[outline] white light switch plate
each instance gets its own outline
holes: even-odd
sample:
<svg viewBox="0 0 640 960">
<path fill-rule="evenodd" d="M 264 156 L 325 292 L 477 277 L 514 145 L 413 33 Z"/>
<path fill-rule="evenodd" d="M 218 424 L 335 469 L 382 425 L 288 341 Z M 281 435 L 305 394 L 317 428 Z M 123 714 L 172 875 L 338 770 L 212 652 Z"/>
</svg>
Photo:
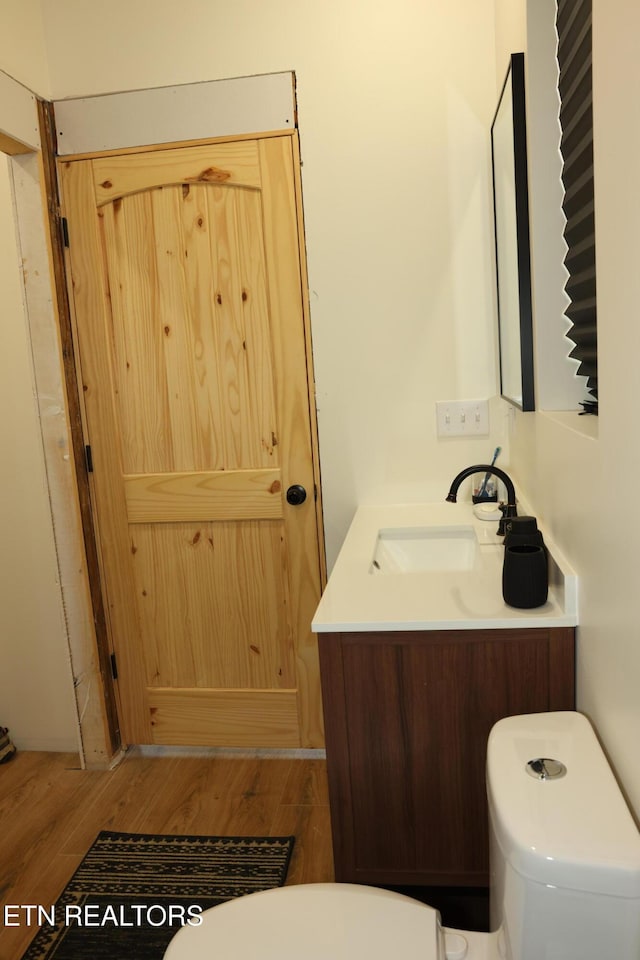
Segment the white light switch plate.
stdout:
<svg viewBox="0 0 640 960">
<path fill-rule="evenodd" d="M 436 403 L 437 429 L 437 435 L 441 437 L 454 436 L 489 435 L 489 425 L 488 400 L 471 400 L 469 401 L 442 401 Z"/>
</svg>

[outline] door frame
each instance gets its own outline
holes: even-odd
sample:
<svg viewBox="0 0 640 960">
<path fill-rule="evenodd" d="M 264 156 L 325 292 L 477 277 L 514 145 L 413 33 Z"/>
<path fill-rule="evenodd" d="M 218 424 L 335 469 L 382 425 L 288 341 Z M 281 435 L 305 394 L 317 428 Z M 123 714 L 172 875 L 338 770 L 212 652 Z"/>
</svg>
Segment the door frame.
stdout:
<svg viewBox="0 0 640 960">
<path fill-rule="evenodd" d="M 55 104 L 42 102 L 40 107 L 42 134 L 48 163 L 44 163 L 46 211 L 49 223 L 52 268 L 62 344 L 64 376 L 69 404 L 69 435 L 75 463 L 84 545 L 86 553 L 86 576 L 91 597 L 96 636 L 86 638 L 85 648 L 90 647 L 97 656 L 97 672 L 101 681 L 86 691 L 87 703 L 99 699 L 104 714 L 105 766 L 121 749 L 117 710 L 117 694 L 111 673 L 112 653 L 106 622 L 95 532 L 89 494 L 89 485 L 85 455 L 85 433 L 81 383 L 74 354 L 73 317 L 68 295 L 69 266 L 66 258 L 59 204 L 56 160 L 76 159 L 185 146 L 195 143 L 212 144 L 234 140 L 289 135 L 292 139 L 294 162 L 294 180 L 297 218 L 308 398 L 311 429 L 311 442 L 315 491 L 316 524 L 318 532 L 320 579 L 322 589 L 326 582 L 326 566 L 314 377 L 302 198 L 301 167 L 295 110 L 293 128 L 219 136 L 177 142 L 166 138 L 155 144 L 139 145 L 60 156 L 57 148 Z M 79 710 L 79 721 L 82 729 L 83 717 Z M 132 94 L 122 94 L 122 98 L 130 98 Z"/>
<path fill-rule="evenodd" d="M 80 383 L 78 377 L 65 260 L 65 236 L 60 215 L 60 201 L 57 182 L 55 120 L 52 102 L 40 100 L 37 105 L 42 151 L 42 186 L 47 226 L 52 281 L 67 409 L 68 447 L 73 461 L 77 511 L 81 534 L 88 599 L 92 613 L 93 629 L 84 644 L 71 645 L 71 664 L 74 676 L 78 676 L 77 663 L 78 654 L 90 665 L 85 706 L 78 702 L 78 719 L 85 763 L 93 767 L 109 766 L 117 759 L 122 747 L 111 658 L 99 567 L 97 543 L 93 523 L 83 426 Z M 98 743 L 96 756 L 86 757 L 84 708 L 94 714 L 100 710 L 104 742 L 102 763 Z M 52 503 L 55 524 L 57 511 Z"/>
<path fill-rule="evenodd" d="M 3 104 L 0 132 L 1 149 L 10 156 L 14 186 L 16 225 L 22 257 L 29 262 L 23 268 L 25 315 L 31 343 L 36 391 L 58 566 L 61 613 L 69 650 L 69 673 L 73 680 L 81 766 L 94 769 L 106 769 L 118 762 L 122 755 L 96 551 L 89 500 L 79 383 L 75 366 L 64 262 L 65 255 L 57 193 L 55 104 L 39 96 L 0 71 Z M 294 134 L 296 197 L 298 217 L 312 445 L 317 491 L 316 503 L 322 587 L 326 581 L 322 506 L 303 215 L 294 74 L 288 72 L 291 108 L 283 111 L 281 99 L 274 105 L 273 89 L 285 90 L 284 74 L 267 78 L 268 96 L 257 98 L 264 123 L 259 131 L 261 116 L 243 114 L 247 137 L 267 132 Z M 222 103 L 219 92 L 232 99 L 234 123 L 238 116 L 238 90 L 251 88 L 253 104 L 258 77 L 136 92 L 169 97 L 169 101 L 210 94 L 209 101 Z M 105 99 L 131 102 L 137 95 L 128 93 L 85 99 L 86 106 Z M 283 130 L 272 129 L 274 115 L 287 125 Z M 208 111 L 208 123 L 218 123 L 219 113 Z M 170 131 L 172 120 L 169 110 L 161 111 Z M 229 136 L 222 135 L 214 139 L 229 140 Z"/>
<path fill-rule="evenodd" d="M 63 369 L 64 348 L 61 342 L 57 311 L 57 297 L 47 203 L 46 166 L 49 158 L 48 145 L 41 136 L 43 99 L 0 70 L 1 113 L 0 120 L 0 149 L 8 156 L 23 293 L 24 316 L 31 350 L 31 361 L 55 554 L 54 574 L 58 590 L 59 616 L 51 629 L 60 632 L 66 643 L 69 690 L 75 701 L 75 747 L 65 746 L 66 751 L 77 749 L 82 767 L 101 768 L 110 766 L 118 754 L 117 731 L 109 728 L 106 715 L 107 701 L 97 660 L 94 617 L 90 598 L 75 465 L 71 449 L 69 413 Z"/>
</svg>

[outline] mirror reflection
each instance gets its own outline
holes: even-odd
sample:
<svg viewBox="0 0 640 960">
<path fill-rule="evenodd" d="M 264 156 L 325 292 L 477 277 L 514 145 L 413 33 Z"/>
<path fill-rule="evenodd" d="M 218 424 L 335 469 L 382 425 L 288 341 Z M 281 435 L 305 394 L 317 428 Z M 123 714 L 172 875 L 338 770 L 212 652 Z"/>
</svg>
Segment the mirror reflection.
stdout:
<svg viewBox="0 0 640 960">
<path fill-rule="evenodd" d="M 494 204 L 501 395 L 524 411 L 534 410 L 533 349 L 526 136 L 524 80 L 524 53 L 512 55 L 491 130 Z"/>
</svg>

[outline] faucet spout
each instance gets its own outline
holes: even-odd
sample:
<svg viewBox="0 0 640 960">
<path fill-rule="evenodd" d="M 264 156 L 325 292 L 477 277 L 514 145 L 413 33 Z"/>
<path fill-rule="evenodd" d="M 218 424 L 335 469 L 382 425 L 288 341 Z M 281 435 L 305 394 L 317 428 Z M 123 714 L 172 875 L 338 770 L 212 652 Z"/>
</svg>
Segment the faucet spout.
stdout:
<svg viewBox="0 0 640 960">
<path fill-rule="evenodd" d="M 511 479 L 502 469 L 488 464 L 476 464 L 463 469 L 453 480 L 446 499 L 447 502 L 457 502 L 457 494 L 460 484 L 468 477 L 476 473 L 488 473 L 497 477 L 503 481 L 507 494 L 507 503 L 501 506 L 503 516 L 499 523 L 498 534 L 503 536 L 505 532 L 505 524 L 507 519 L 517 516 L 515 488 Z"/>
</svg>

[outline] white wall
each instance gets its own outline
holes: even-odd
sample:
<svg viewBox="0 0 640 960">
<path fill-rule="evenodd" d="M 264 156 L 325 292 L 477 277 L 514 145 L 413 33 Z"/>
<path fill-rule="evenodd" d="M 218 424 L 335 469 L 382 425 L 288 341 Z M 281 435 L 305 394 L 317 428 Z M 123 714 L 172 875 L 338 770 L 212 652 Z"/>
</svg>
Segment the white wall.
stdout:
<svg viewBox="0 0 640 960">
<path fill-rule="evenodd" d="M 44 97 L 49 95 L 49 80 L 48 63 L 44 32 L 44 25 L 40 0 L 5 0 L 0 5 L 0 69 L 34 92 Z"/>
<path fill-rule="evenodd" d="M 442 497 L 453 473 L 472 460 L 485 460 L 499 441 L 506 450 L 503 407 L 492 402 L 492 435 L 474 442 L 435 439 L 435 400 L 493 396 L 495 392 L 495 338 L 493 333 L 487 123 L 494 104 L 493 4 L 402 1 L 394 7 L 368 0 L 311 2 L 240 0 L 232 5 L 200 0 L 185 0 L 177 17 L 174 3 L 158 0 L 152 9 L 137 0 L 114 0 L 107 15 L 81 0 L 17 0 L 0 6 L 0 68 L 48 99 L 292 69 L 297 73 L 328 553 L 331 564 L 359 500 L 423 498 Z M 2 562 L 7 574 L 0 591 L 7 659 L 0 686 L 0 722 L 9 723 L 20 746 L 73 746 L 75 721 L 62 606 L 51 526 L 26 324 L 19 291 L 8 184 L 3 166 L 0 224 L 6 246 L 0 279 L 3 309 L 5 411 L 0 438 L 14 457 L 0 488 L 7 511 Z"/>
<path fill-rule="evenodd" d="M 17 747 L 31 749 L 76 750 L 78 746 L 73 689 L 53 537 L 26 319 L 24 315 L 8 161 L 4 155 L 0 154 L 0 312 L 3 344 L 0 359 L 0 445 L 2 449 L 0 526 L 2 545 L 0 552 L 0 631 L 2 655 L 0 674 L 0 724 L 9 726 Z"/>
<path fill-rule="evenodd" d="M 78 744 L 76 713 L 53 534 L 27 324 L 24 308 L 8 158 L 0 153 L 0 322 L 2 333 L 0 364 L 0 446 L 3 452 L 0 474 L 0 648 L 3 656 L 0 671 L 0 724 L 10 726 L 13 739 L 20 748 L 76 751 Z M 48 72 L 39 2 L 24 0 L 0 6 L 0 68 L 32 89 L 48 94 Z M 0 127 L 10 134 L 16 115 L 13 104 L 4 99 L 0 106 Z"/>
<path fill-rule="evenodd" d="M 527 44 L 527 13 L 526 0 L 495 0 L 495 54 L 497 95 L 500 91 L 509 65 L 510 53 L 525 52 Z"/>
<path fill-rule="evenodd" d="M 378 498 L 439 498 L 456 468 L 489 455 L 496 442 L 505 443 L 505 406 L 493 401 L 494 435 L 476 442 L 435 440 L 433 401 L 494 394 L 495 381 L 488 127 L 510 50 L 526 48 L 526 0 L 496 0 L 490 4 L 402 1 L 392 7 L 371 0 L 238 2 L 225 5 L 207 0 L 185 0 L 179 11 L 166 0 L 149 7 L 138 0 L 113 0 L 106 15 L 82 0 L 43 0 L 52 96 L 59 97 L 290 69 L 297 73 L 325 502 L 330 558 L 336 551 L 357 500 Z M 640 14 L 624 0 L 594 0 L 596 203 L 601 411 L 598 436 L 591 436 L 575 418 L 539 413 L 516 416 L 510 440 L 513 475 L 581 575 L 581 612 L 578 654 L 578 705 L 592 717 L 636 811 L 640 816 L 640 697 L 640 639 L 636 616 L 638 519 L 631 483 L 639 473 L 637 375 L 640 287 L 638 232 L 640 193 L 627 188 L 637 180 L 640 128 L 629 125 L 629 90 L 637 89 L 640 69 L 632 47 L 640 26 Z M 0 66 L 45 93 L 49 82 L 35 0 L 0 15 Z M 25 341 L 18 336 L 18 293 L 5 278 L 10 258 L 2 257 L 1 289 L 14 303 L 2 312 L 18 340 L 8 366 L 23 371 L 10 400 L 11 416 L 29 421 L 27 434 L 14 435 L 9 415 L 3 418 L 3 449 L 29 447 L 22 476 L 39 482 L 29 367 Z M 22 545 L 12 524 L 12 543 L 21 549 L 22 576 L 10 581 L 17 597 L 33 600 L 35 561 L 41 559 L 27 504 L 42 508 L 42 490 L 28 494 L 9 475 L 6 487 L 30 537 Z M 45 655 L 54 617 L 18 604 L 21 624 L 36 619 L 37 663 Z M 52 670 L 65 661 L 61 651 L 53 659 Z"/>
<path fill-rule="evenodd" d="M 438 442 L 435 433 L 435 400 L 491 397 L 496 393 L 488 125 L 494 105 L 494 4 L 475 0 L 383 3 L 378 0 L 276 0 L 267 4 L 249 0 L 225 4 L 208 0 L 184 0 L 178 13 L 171 0 L 156 0 L 150 17 L 147 3 L 113 0 L 106 15 L 83 0 L 43 0 L 54 98 L 294 69 L 297 83 L 326 528 L 330 564 L 339 548 L 357 503 L 369 499 L 443 498 L 453 474 L 474 459 L 485 460 L 504 436 L 504 418 L 499 406 L 493 424 L 493 435 L 474 442 Z"/>
<path fill-rule="evenodd" d="M 637 181 L 640 150 L 640 126 L 629 108 L 629 92 L 640 84 L 640 65 L 634 51 L 640 24 L 640 10 L 622 0 L 593 0 L 594 116 L 597 287 L 600 414 L 597 423 L 571 414 L 517 414 L 510 440 L 514 477 L 578 572 L 580 579 L 580 625 L 578 634 L 577 687 L 579 708 L 592 718 L 636 815 L 640 819 L 640 695 L 640 628 L 637 615 L 638 565 L 636 544 L 640 541 L 640 514 L 634 504 L 632 483 L 640 467 L 638 432 L 640 400 L 637 389 L 637 359 L 640 354 L 640 327 L 637 320 L 640 286 L 638 224 L 640 220 L 640 195 L 633 185 Z M 529 0 L 529 16 L 539 9 L 540 0 Z"/>
</svg>

